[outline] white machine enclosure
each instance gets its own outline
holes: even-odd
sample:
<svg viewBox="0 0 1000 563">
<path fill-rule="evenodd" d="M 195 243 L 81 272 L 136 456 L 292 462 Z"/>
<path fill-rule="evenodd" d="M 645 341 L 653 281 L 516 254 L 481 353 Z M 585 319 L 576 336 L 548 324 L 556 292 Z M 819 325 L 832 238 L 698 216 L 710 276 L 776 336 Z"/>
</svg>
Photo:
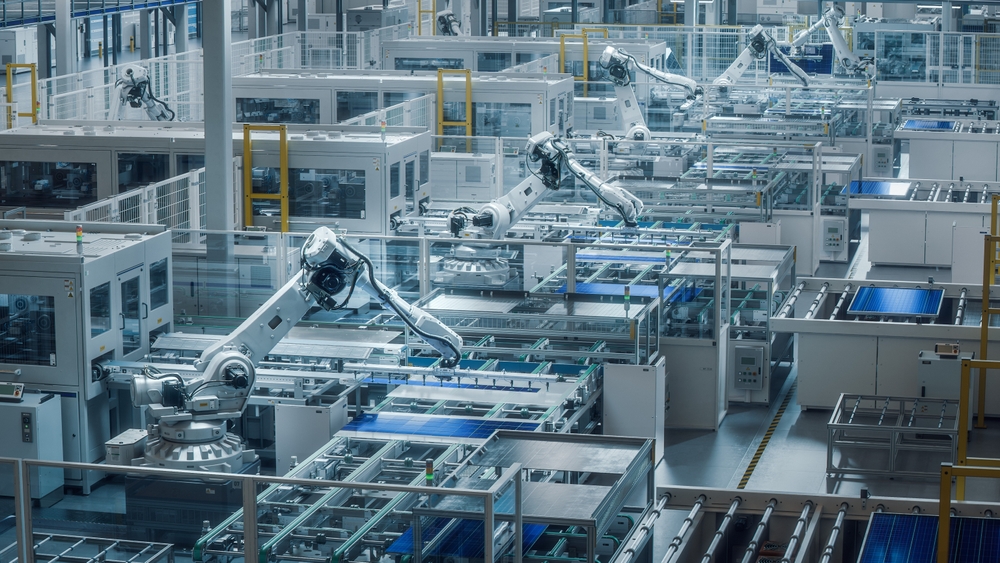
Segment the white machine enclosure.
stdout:
<svg viewBox="0 0 1000 563">
<path fill-rule="evenodd" d="M 409 11 L 406 5 L 399 5 L 383 7 L 382 5 L 366 5 L 347 9 L 347 32 L 358 32 L 394 26 L 405 23 L 409 20 Z"/>
<path fill-rule="evenodd" d="M 237 121 L 244 122 L 333 124 L 427 94 L 438 94 L 437 72 L 417 71 L 344 71 L 324 73 L 273 71 L 233 78 L 233 87 Z M 570 75 L 555 73 L 550 73 L 472 73 L 473 136 L 526 137 L 544 130 L 560 137 L 573 129 L 573 81 Z M 465 76 L 461 75 L 446 75 L 444 87 L 444 102 L 464 105 L 466 98 Z M 459 116 L 465 116 L 464 109 L 455 109 Z"/>
<path fill-rule="evenodd" d="M 407 206 L 414 207 L 419 200 L 427 197 L 426 176 L 419 170 L 429 159 L 431 136 L 424 128 L 387 128 L 384 139 L 377 127 L 288 126 L 289 169 L 299 173 L 289 181 L 291 229 L 309 230 L 324 219 L 354 233 L 383 234 L 390 231 L 390 216 L 406 214 Z M 204 154 L 204 131 L 201 124 L 173 124 L 161 126 L 144 123 L 117 122 L 111 127 L 105 122 L 58 124 L 52 122 L 0 132 L 0 154 L 12 161 L 59 163 L 69 161 L 95 163 L 97 180 L 96 199 L 117 194 L 116 176 L 123 167 L 122 154 L 163 155 L 170 166 L 158 181 L 175 176 L 182 159 Z M 353 207 L 343 216 L 329 216 L 328 208 L 318 207 L 320 215 L 296 216 L 296 198 L 308 209 L 308 185 L 317 182 L 322 171 L 355 172 L 355 182 L 363 178 L 364 199 L 353 195 Z M 253 132 L 253 166 L 258 175 L 254 182 L 266 180 L 277 186 L 279 163 L 278 132 Z M 280 217 L 269 213 L 255 216 L 254 225 L 275 229 L 280 225 Z M 234 177 L 234 200 L 239 210 L 243 207 L 242 176 L 238 172 Z M 243 127 L 233 127 L 234 154 L 239 157 L 243 152 Z M 79 200 L 68 199 L 66 209 L 76 209 Z M 346 186 L 356 191 L 345 190 L 346 197 L 357 192 L 357 186 Z"/>
<path fill-rule="evenodd" d="M 433 181 L 430 187 L 432 201 L 487 202 L 496 197 L 497 177 L 496 156 L 487 154 L 431 152 L 431 177 Z"/>
<path fill-rule="evenodd" d="M 348 423 L 348 406 L 346 397 L 342 397 L 331 405 L 315 406 L 279 404 L 275 405 L 274 417 L 275 431 L 275 449 L 276 469 L 282 473 L 294 465 L 293 458 L 297 461 L 303 461 L 325 444 Z M 309 428 L 308 432 L 302 431 Z"/>
<path fill-rule="evenodd" d="M 31 25 L 0 30 L 0 68 L 4 68 L 8 64 L 28 64 L 37 62 L 37 29 Z M 17 68 L 14 72 L 28 72 L 28 68 Z"/>
<path fill-rule="evenodd" d="M 0 449 L 4 457 L 51 461 L 63 461 L 62 438 L 63 434 L 62 413 L 58 394 L 49 393 L 24 393 L 22 402 L 0 402 L 0 422 L 6 430 L 0 438 Z M 58 468 L 40 467 L 31 469 L 30 482 L 30 498 L 42 500 L 50 495 L 57 497 L 61 495 L 64 483 L 63 471 Z M 0 496 L 14 497 L 13 464 L 0 464 Z"/>
<path fill-rule="evenodd" d="M 994 182 L 998 180 L 998 141 L 1000 137 L 1000 121 L 979 121 L 944 119 L 940 120 L 924 120 L 916 118 L 908 118 L 896 129 L 895 138 L 904 141 L 909 141 L 909 176 L 915 178 L 961 178 L 967 181 L 981 181 Z M 945 129 L 909 129 L 914 126 L 911 122 L 922 123 L 951 124 Z"/>
<path fill-rule="evenodd" d="M 549 37 L 520 37 L 513 41 L 506 37 L 437 37 L 421 36 L 382 42 L 382 69 L 407 70 L 434 70 L 438 68 L 459 68 L 477 71 L 497 71 L 546 56 L 560 53 L 560 39 Z M 583 61 L 588 60 L 590 80 L 602 80 L 598 60 L 600 54 L 608 45 L 625 49 L 640 62 L 663 71 L 668 50 L 665 42 L 639 39 L 609 39 L 589 36 L 586 56 L 581 40 L 568 40 L 564 42 L 565 60 L 565 69 L 548 69 L 552 72 L 569 72 L 582 77 Z"/>
<path fill-rule="evenodd" d="M 653 438 L 655 451 L 654 464 L 662 460 L 666 411 L 666 397 L 668 386 L 668 376 L 665 358 L 662 357 L 652 365 L 604 364 L 604 414 L 603 431 L 605 435 Z"/>
<path fill-rule="evenodd" d="M 823 283 L 828 283 L 827 297 L 814 318 L 773 318 L 770 325 L 775 332 L 796 334 L 795 357 L 798 368 L 798 402 L 805 408 L 832 409 L 842 393 L 904 397 L 921 397 L 921 384 L 916 359 L 921 350 L 927 350 L 942 342 L 958 343 L 963 350 L 979 350 L 980 327 L 977 319 L 971 324 L 882 322 L 847 319 L 828 320 L 829 311 L 847 284 L 858 282 L 851 280 L 809 278 L 799 299 L 802 304 L 811 304 Z M 935 288 L 945 289 L 945 300 L 958 300 L 964 291 L 969 304 L 981 301 L 980 287 L 955 284 L 933 284 Z M 990 329 L 990 343 L 988 357 L 1000 357 L 1000 329 Z M 1000 415 L 1000 396 L 986 394 L 986 416 Z M 928 287 L 927 283 L 891 282 L 895 287 Z"/>
<path fill-rule="evenodd" d="M 56 222 L 29 222 L 24 226 L 41 225 L 43 229 L 64 229 L 60 231 L 17 230 L 23 221 L 3 221 L 0 227 L 13 230 L 0 231 L 0 243 L 11 246 L 0 254 L 0 285 L 8 319 L 5 337 L 8 343 L 0 360 L 0 380 L 26 384 L 29 388 L 55 394 L 62 400 L 63 460 L 90 463 L 104 459 L 106 441 L 116 432 L 119 417 L 131 419 L 131 407 L 115 408 L 117 402 L 110 398 L 106 382 L 91 369 L 95 362 L 107 359 L 138 360 L 148 353 L 151 335 L 170 330 L 173 321 L 170 235 L 157 226 L 143 226 L 145 231 L 157 234 L 91 232 L 101 228 L 98 224 L 84 224 L 83 243 L 77 244 L 73 226 Z M 66 483 L 89 492 L 99 474 L 66 469 Z"/>
</svg>

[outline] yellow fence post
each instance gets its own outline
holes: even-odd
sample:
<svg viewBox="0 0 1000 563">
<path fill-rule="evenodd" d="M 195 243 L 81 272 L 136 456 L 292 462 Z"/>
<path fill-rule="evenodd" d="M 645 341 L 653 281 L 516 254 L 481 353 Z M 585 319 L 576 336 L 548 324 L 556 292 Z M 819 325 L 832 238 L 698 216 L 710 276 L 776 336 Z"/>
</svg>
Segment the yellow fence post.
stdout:
<svg viewBox="0 0 1000 563">
<path fill-rule="evenodd" d="M 287 125 L 266 125 L 244 124 L 243 151 L 243 177 L 244 227 L 253 226 L 253 204 L 255 200 L 278 200 L 280 207 L 281 232 L 288 232 L 289 228 L 288 220 L 289 212 L 288 187 L 289 183 L 288 162 Z M 253 192 L 252 179 L 252 135 L 253 131 L 277 131 L 279 135 L 279 194 L 257 194 Z"/>
<path fill-rule="evenodd" d="M 464 126 L 466 129 L 466 136 L 470 138 L 473 134 L 472 111 L 472 82 L 470 69 L 438 69 L 437 95 L 438 135 L 444 135 L 444 126 Z M 444 118 L 444 74 L 465 74 L 465 99 L 466 107 L 464 120 L 460 121 L 446 121 Z"/>
<path fill-rule="evenodd" d="M 962 480 L 966 477 L 975 477 L 1000 479 L 1000 468 L 996 467 L 976 466 L 955 466 L 942 462 L 940 482 L 940 494 L 938 512 L 938 542 L 936 561 L 940 563 L 948 563 L 950 541 L 951 479 L 954 475 L 958 480 Z"/>
<path fill-rule="evenodd" d="M 38 123 L 38 98 L 37 75 L 37 65 L 34 63 L 7 63 L 7 71 L 6 94 L 8 103 L 13 103 L 13 76 L 15 69 L 22 68 L 30 69 L 31 75 L 31 107 L 29 112 L 18 112 L 16 117 L 31 117 L 34 124 Z M 13 127 L 13 113 L 12 108 L 8 106 L 7 113 L 8 128 Z"/>
</svg>

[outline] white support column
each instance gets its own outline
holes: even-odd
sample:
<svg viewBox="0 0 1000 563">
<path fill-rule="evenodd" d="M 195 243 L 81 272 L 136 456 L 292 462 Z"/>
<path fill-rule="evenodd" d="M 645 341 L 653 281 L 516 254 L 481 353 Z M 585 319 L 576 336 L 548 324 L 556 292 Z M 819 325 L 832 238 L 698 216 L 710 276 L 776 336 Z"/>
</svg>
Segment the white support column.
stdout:
<svg viewBox="0 0 1000 563">
<path fill-rule="evenodd" d="M 152 49 L 150 27 L 150 10 L 140 10 L 139 24 L 137 30 L 137 35 L 136 40 L 139 44 L 140 50 L 140 59 L 146 59 L 152 58 Z"/>
<path fill-rule="evenodd" d="M 51 24 L 42 23 L 37 25 L 37 43 L 38 79 L 42 80 L 50 77 L 52 72 L 51 65 L 52 58 L 51 39 Z"/>
<path fill-rule="evenodd" d="M 953 31 L 953 9 L 951 1 L 942 1 L 942 12 L 941 27 L 942 31 L 947 32 Z"/>
<path fill-rule="evenodd" d="M 693 27 L 698 25 L 698 13 L 699 5 L 698 0 L 685 0 L 684 7 L 685 5 L 685 20 L 684 25 L 687 27 Z"/>
<path fill-rule="evenodd" d="M 307 31 L 307 17 L 308 13 L 307 8 L 307 0 L 297 0 L 297 9 L 296 26 L 297 30 L 302 32 Z"/>
<path fill-rule="evenodd" d="M 56 39 L 55 43 L 56 75 L 64 75 L 76 72 L 74 54 L 76 42 L 76 36 L 74 32 L 72 20 L 71 0 L 55 0 L 55 11 L 56 17 L 55 21 Z"/>
<path fill-rule="evenodd" d="M 234 120 L 232 95 L 231 42 L 231 0 L 213 0 L 203 3 L 204 25 L 203 49 L 204 55 L 203 71 L 204 89 L 205 141 L 207 224 L 209 230 L 233 230 L 236 226 L 234 220 L 233 175 L 232 165 L 233 155 L 232 125 Z"/>
<path fill-rule="evenodd" d="M 268 0 L 265 14 L 266 20 L 266 36 L 273 36 L 281 33 L 280 28 L 281 27 L 279 18 L 280 4 L 280 0 Z"/>
</svg>

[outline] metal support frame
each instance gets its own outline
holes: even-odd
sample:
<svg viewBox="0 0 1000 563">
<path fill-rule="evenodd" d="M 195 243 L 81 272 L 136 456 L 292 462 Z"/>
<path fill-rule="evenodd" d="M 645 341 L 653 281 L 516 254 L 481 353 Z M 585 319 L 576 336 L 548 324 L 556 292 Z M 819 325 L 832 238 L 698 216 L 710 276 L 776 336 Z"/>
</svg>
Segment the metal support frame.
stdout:
<svg viewBox="0 0 1000 563">
<path fill-rule="evenodd" d="M 431 9 L 427 10 L 423 9 L 423 2 L 426 0 L 417 0 L 417 19 L 416 19 L 418 35 L 422 35 L 422 19 L 424 14 L 430 14 L 431 18 L 430 21 L 430 35 L 436 35 L 436 0 L 429 0 L 431 4 Z"/>
<path fill-rule="evenodd" d="M 243 187 L 244 209 L 244 226 L 248 227 L 253 225 L 253 200 L 280 200 L 281 218 L 281 232 L 289 232 L 288 219 L 289 204 L 288 197 L 288 158 L 287 125 L 264 125 L 244 124 L 243 153 Z M 252 131 L 279 131 L 280 186 L 278 194 L 253 194 L 252 177 Z"/>
<path fill-rule="evenodd" d="M 939 563 L 948 563 L 950 536 L 951 502 L 951 482 L 953 475 L 958 481 L 963 484 L 965 477 L 978 477 L 1000 479 L 1000 467 L 967 466 L 963 467 L 943 463 L 941 467 L 940 482 L 940 492 L 938 522 L 937 556 L 935 560 Z M 967 381 L 967 373 L 963 367 L 963 382 Z"/>
<path fill-rule="evenodd" d="M 994 308 L 990 306 L 990 289 L 997 281 L 998 252 L 1000 254 L 1000 237 L 998 231 L 998 204 L 1000 204 L 1000 194 L 993 194 L 991 198 L 991 218 L 989 230 L 989 235 L 984 237 L 984 260 L 983 273 L 982 314 L 980 340 L 980 350 L 979 359 L 988 360 L 988 337 L 990 318 L 992 314 L 1000 314 L 1000 308 Z M 978 413 L 975 428 L 985 428 L 986 372 L 985 368 L 979 370 L 977 405 Z"/>
<path fill-rule="evenodd" d="M 34 63 L 8 63 L 6 66 L 6 95 L 8 104 L 13 102 L 13 76 L 15 69 L 22 68 L 29 68 L 31 75 L 31 93 L 32 99 L 30 112 L 17 112 L 16 117 L 31 117 L 33 125 L 38 123 L 38 92 L 37 65 Z M 14 112 L 13 107 L 8 105 L 7 110 L 7 129 L 12 128 Z"/>
<path fill-rule="evenodd" d="M 560 36 L 559 61 L 559 73 L 567 73 L 565 67 L 566 61 L 565 46 L 567 38 L 576 39 L 582 39 L 583 50 L 582 54 L 583 66 L 583 74 L 581 78 L 574 75 L 574 80 L 584 82 L 583 91 L 585 98 L 588 92 L 589 72 L 589 50 L 588 33 L 602 33 L 604 38 L 608 38 L 608 32 L 607 28 L 582 28 L 580 34 L 565 34 Z"/>
<path fill-rule="evenodd" d="M 444 127 L 449 126 L 464 126 L 466 129 L 466 136 L 470 137 L 473 135 L 472 106 L 472 80 L 471 76 L 472 72 L 470 69 L 438 69 L 437 74 L 437 133 L 439 136 L 444 135 Z M 445 121 L 444 116 L 444 74 L 465 74 L 465 101 L 466 105 L 464 121 Z"/>
<path fill-rule="evenodd" d="M 980 390 L 984 387 L 983 382 L 985 378 L 986 371 L 990 369 L 1000 369 L 1000 360 L 963 360 L 961 368 L 960 393 L 959 400 L 960 405 L 959 409 L 958 446 L 955 464 L 955 469 L 972 467 L 993 467 L 1000 468 L 1000 459 L 971 457 L 968 456 L 969 418 L 968 414 L 970 406 L 971 370 L 978 369 L 980 378 Z M 956 474 L 956 500 L 965 500 L 965 475 Z"/>
</svg>

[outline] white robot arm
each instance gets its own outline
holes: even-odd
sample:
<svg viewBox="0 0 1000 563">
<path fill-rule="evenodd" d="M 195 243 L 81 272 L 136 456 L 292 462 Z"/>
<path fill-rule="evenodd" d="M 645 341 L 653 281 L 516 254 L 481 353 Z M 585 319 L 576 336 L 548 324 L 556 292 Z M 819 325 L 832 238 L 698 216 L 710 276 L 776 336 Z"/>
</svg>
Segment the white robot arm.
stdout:
<svg viewBox="0 0 1000 563">
<path fill-rule="evenodd" d="M 506 232 L 525 216 L 545 195 L 548 190 L 559 190 L 561 176 L 561 167 L 564 163 L 572 174 L 583 182 L 604 203 L 618 212 L 628 226 L 635 226 L 643 208 L 642 201 L 624 189 L 606 183 L 576 160 L 570 148 L 560 139 L 547 132 L 543 132 L 531 137 L 527 145 L 526 158 L 532 162 L 540 162 L 540 169 L 505 195 L 484 205 L 479 211 L 463 208 L 452 212 L 449 216 L 449 228 L 454 236 L 465 236 L 498 240 L 503 238 Z"/>
<path fill-rule="evenodd" d="M 800 80 L 804 86 L 808 87 L 809 82 L 808 75 L 796 65 L 781 51 L 773 38 L 765 31 L 761 25 L 756 25 L 748 34 L 748 45 L 726 70 L 712 82 L 714 86 L 727 87 L 735 84 L 747 70 L 754 60 L 760 60 L 767 56 L 768 52 L 783 63 L 793 75 Z"/>
<path fill-rule="evenodd" d="M 460 22 L 454 14 L 451 8 L 451 1 L 448 0 L 444 9 L 436 13 L 436 22 L 437 28 L 440 34 L 446 36 L 459 36 L 464 35 Z"/>
<path fill-rule="evenodd" d="M 650 133 L 639 108 L 637 100 L 631 86 L 630 67 L 642 72 L 656 80 L 685 90 L 690 100 L 702 94 L 702 90 L 694 80 L 686 77 L 661 71 L 638 62 L 635 57 L 620 49 L 608 45 L 599 60 L 600 66 L 606 70 L 614 85 L 619 106 L 624 121 L 627 125 L 626 138 L 636 140 L 649 139 Z"/>
<path fill-rule="evenodd" d="M 824 26 L 833 45 L 840 64 L 849 72 L 853 73 L 862 72 L 867 74 L 875 62 L 869 57 L 862 58 L 855 54 L 849 47 L 838 26 L 840 21 L 844 18 L 844 10 L 836 4 L 827 10 L 817 24 Z M 796 35 L 796 40 L 800 39 Z"/>
<path fill-rule="evenodd" d="M 157 422 L 146 448 L 145 461 L 162 466 L 230 471 L 239 469 L 243 451 L 238 437 L 227 435 L 227 421 L 241 417 L 255 382 L 255 367 L 309 310 L 318 305 L 327 310 L 343 309 L 356 289 L 360 288 L 394 311 L 410 328 L 444 355 L 443 367 L 453 367 L 461 358 L 462 339 L 448 327 L 421 309 L 407 303 L 393 291 L 375 278 L 371 261 L 325 227 L 320 227 L 308 239 L 302 249 L 301 270 L 229 335 L 206 349 L 193 365 L 200 375 L 181 377 L 177 374 L 140 373 L 133 376 L 131 386 L 132 403 L 137 407 L 149 405 L 152 416 Z M 199 463 L 187 462 L 192 454 Z"/>
<path fill-rule="evenodd" d="M 136 65 L 123 65 L 120 77 L 116 80 L 115 92 L 118 103 L 115 113 L 115 120 L 122 120 L 126 106 L 134 108 L 143 108 L 152 121 L 174 121 L 176 114 L 166 104 L 156 98 L 151 90 L 147 68 Z"/>
</svg>

